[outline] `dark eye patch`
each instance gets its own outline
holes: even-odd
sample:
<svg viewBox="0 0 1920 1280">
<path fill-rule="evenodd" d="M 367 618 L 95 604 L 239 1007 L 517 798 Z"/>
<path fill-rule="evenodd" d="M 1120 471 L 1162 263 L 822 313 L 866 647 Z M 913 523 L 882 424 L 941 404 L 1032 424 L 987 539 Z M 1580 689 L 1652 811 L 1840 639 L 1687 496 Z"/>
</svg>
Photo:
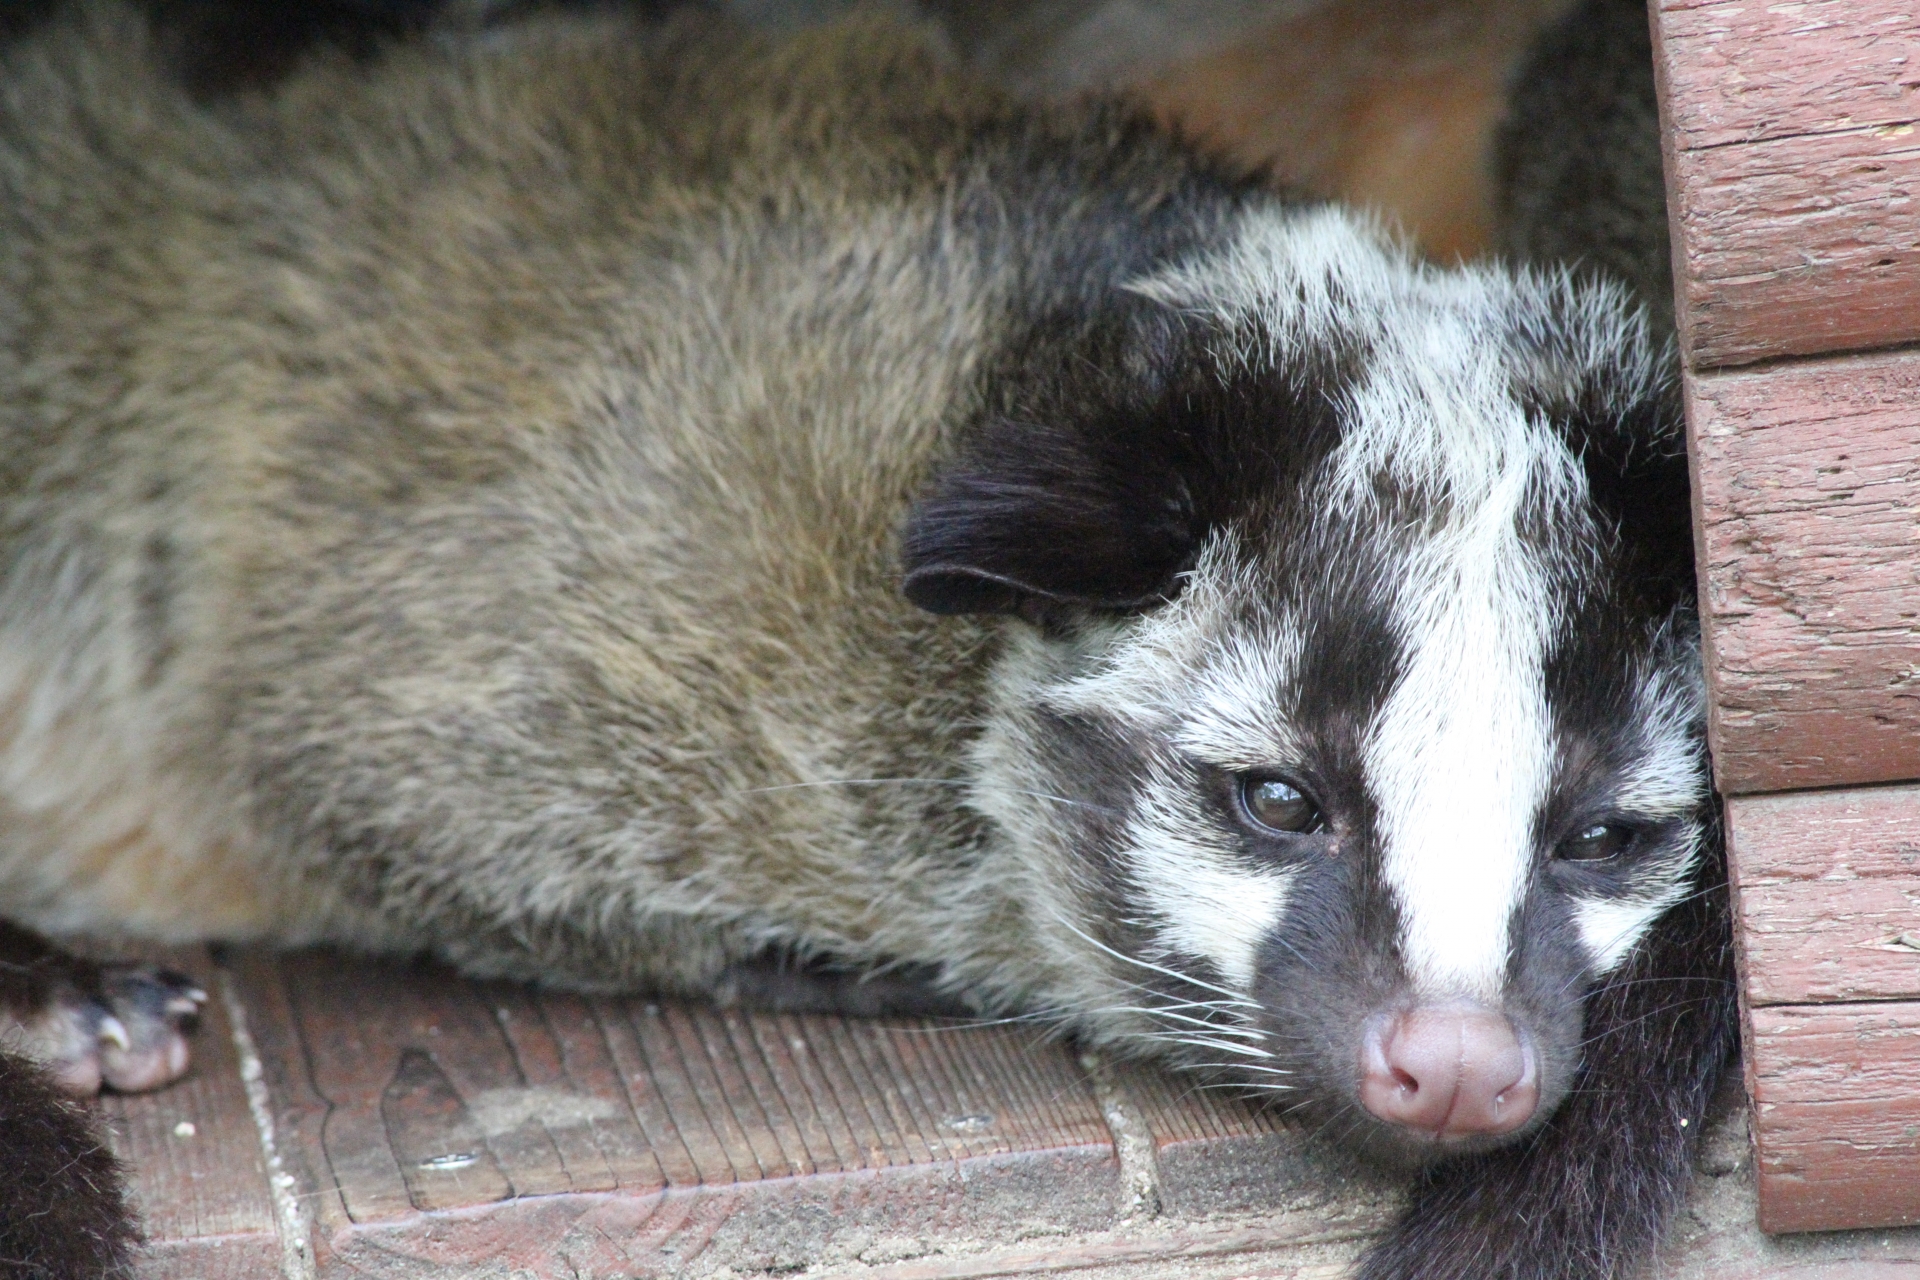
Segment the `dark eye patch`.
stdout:
<svg viewBox="0 0 1920 1280">
<path fill-rule="evenodd" d="M 1242 810 L 1254 826 L 1269 832 L 1284 834 L 1307 834 L 1320 830 L 1325 824 L 1319 806 L 1299 788 L 1283 779 L 1250 775 L 1242 780 L 1239 791 Z"/>
<path fill-rule="evenodd" d="M 1561 842 L 1555 849 L 1555 857 L 1566 862 L 1597 863 L 1615 860 L 1632 850 L 1639 842 L 1639 834 L 1634 828 L 1622 823 L 1597 823 L 1585 827 Z"/>
</svg>

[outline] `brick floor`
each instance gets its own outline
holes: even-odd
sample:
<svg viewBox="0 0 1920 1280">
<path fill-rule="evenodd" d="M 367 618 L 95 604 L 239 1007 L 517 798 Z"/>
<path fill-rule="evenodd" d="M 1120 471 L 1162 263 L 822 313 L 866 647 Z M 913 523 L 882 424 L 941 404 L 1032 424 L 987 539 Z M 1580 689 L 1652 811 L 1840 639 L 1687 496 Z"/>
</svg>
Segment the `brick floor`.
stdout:
<svg viewBox="0 0 1920 1280">
<path fill-rule="evenodd" d="M 104 1098 L 100 1105 L 134 1178 L 150 1238 L 148 1280 L 335 1280 L 522 1280 L 795 1274 L 901 1280 L 1056 1274 L 1196 1279 L 1334 1277 L 1392 1211 L 1393 1190 L 1311 1146 L 1235 1097 L 1152 1072 L 1081 1057 L 1024 1024 L 978 1027 L 749 1014 L 646 999 L 584 997 L 463 981 L 433 967 L 382 964 L 324 953 L 234 955 L 224 964 L 191 950 L 166 956 L 217 991 L 188 1080 L 149 1096 Z M 1743 1113 L 1733 1104 L 1707 1144 L 1693 1204 L 1656 1275 L 1694 1280 L 1920 1280 L 1920 1230 L 1766 1239 L 1755 1230 Z"/>
</svg>

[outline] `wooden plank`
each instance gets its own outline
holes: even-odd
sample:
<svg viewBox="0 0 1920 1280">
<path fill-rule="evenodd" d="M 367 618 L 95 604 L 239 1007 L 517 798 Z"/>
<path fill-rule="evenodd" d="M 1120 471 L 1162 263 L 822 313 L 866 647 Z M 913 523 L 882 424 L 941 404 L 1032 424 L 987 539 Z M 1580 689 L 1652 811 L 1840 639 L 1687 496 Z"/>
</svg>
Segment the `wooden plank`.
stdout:
<svg viewBox="0 0 1920 1280">
<path fill-rule="evenodd" d="M 74 949 L 103 958 L 148 960 L 190 975 L 213 995 L 194 1036 L 192 1064 L 185 1078 L 163 1090 L 137 1095 L 105 1094 L 95 1103 L 115 1152 L 129 1167 L 131 1197 L 149 1240 L 138 1267 L 141 1280 L 253 1280 L 278 1273 L 281 1257 L 261 1144 L 242 1081 L 231 1029 L 219 992 L 217 970 L 205 948 L 162 948 L 81 941 Z"/>
<path fill-rule="evenodd" d="M 1748 999 L 1754 1005 L 1920 998 L 1920 786 L 1734 798 L 1726 803 L 1728 846 Z"/>
<path fill-rule="evenodd" d="M 542 1116 L 569 1112 L 568 1098 L 616 1097 L 620 1079 L 606 1043 L 582 997 L 504 987 L 495 993 L 494 1012 L 518 1069 L 532 1093 L 523 1102 L 507 1104 L 528 1122 L 540 1124 L 552 1141 L 573 1186 L 588 1191 L 665 1185 L 665 1173 L 638 1127 L 624 1121 L 617 1108 L 602 1108 L 597 1103 L 575 1104 L 573 1112 L 585 1123 L 547 1125 Z M 503 1116 L 486 1121 L 489 1128 L 499 1128 L 510 1121 Z"/>
<path fill-rule="evenodd" d="M 1855 127 L 1897 126 L 1915 120 L 1913 95 L 1920 85 L 1916 27 L 1910 7 L 1876 4 L 1869 0 L 1801 0 L 1789 4 L 1720 0 L 1663 0 L 1654 6 L 1655 30 L 1664 38 L 1670 55 L 1684 60 L 1684 79 L 1669 82 L 1672 93 L 1667 124 L 1691 150 L 1823 133 Z"/>
<path fill-rule="evenodd" d="M 1748 0 L 1656 0 L 1653 13 L 1656 68 L 1661 81 L 1670 212 L 1676 256 L 1676 294 L 1683 350 L 1693 368 L 1745 363 L 1773 357 L 1890 346 L 1920 341 L 1920 135 L 1914 131 L 1920 112 L 1920 12 L 1888 0 L 1813 0 L 1787 5 Z"/>
<path fill-rule="evenodd" d="M 1306 1140 L 1301 1132 L 1284 1124 L 1280 1108 L 1196 1079 L 1137 1067 L 1126 1071 L 1120 1082 L 1144 1117 L 1155 1143 L 1160 1199 L 1165 1212 L 1177 1218 L 1202 1218 L 1216 1214 L 1268 1210 L 1281 1205 L 1301 1215 L 1329 1238 L 1365 1235 L 1385 1229 L 1397 1204 L 1397 1191 L 1390 1184 Z"/>
<path fill-rule="evenodd" d="M 678 1271 L 692 1264 L 767 1271 L 857 1252 L 881 1234 L 958 1238 L 995 1230 L 1100 1229 L 1113 1223 L 1119 1196 L 1112 1142 L 1086 1080 L 1064 1050 L 1024 1027 L 969 1027 L 750 1014 L 670 1001 L 574 997 L 460 980 L 440 969 L 309 954 L 242 957 L 234 973 L 253 1022 L 288 1166 L 310 1211 L 320 1276 L 466 1276 L 480 1262 L 533 1277 Z"/>
<path fill-rule="evenodd" d="M 1920 778 L 1920 407 L 1920 350 L 1685 376 L 1710 699 L 1710 732 L 1718 785 L 1727 794 Z"/>
<path fill-rule="evenodd" d="M 510 1273 L 526 1277 L 811 1272 L 903 1280 L 1071 1273 L 1141 1280 L 1177 1272 L 1197 1277 L 1337 1275 L 1359 1241 L 1390 1220 L 1392 1190 L 1312 1153 L 1273 1113 L 1188 1077 L 1123 1066 L 1105 1074 L 1153 1137 L 1164 1216 L 1149 1221 L 1117 1221 L 1113 1165 L 1072 1062 L 1029 1029 L 928 1027 L 681 1010 L 701 1049 L 736 1059 L 720 1076 L 766 1105 L 766 1139 L 817 1172 L 713 1186 L 670 1186 L 633 1126 L 576 1097 L 631 1097 L 636 1087 L 616 1070 L 618 1024 L 667 1015 L 669 1007 L 452 982 L 437 972 L 241 953 L 233 962 L 296 1202 L 313 1221 L 319 1277 L 437 1280 Z M 532 1151 L 593 1192 L 568 1190 L 351 1222 L 328 1144 L 331 1101 L 320 1096 L 296 1009 L 318 1012 L 394 995 L 393 987 L 415 986 L 414 1001 L 449 1011 L 421 1025 L 400 1017 L 355 1043 L 379 1048 L 397 1025 L 429 1042 L 478 1033 L 448 997 L 485 997 L 526 1089 L 447 1102 L 469 1077 L 444 1066 L 445 1043 L 385 1045 L 394 1075 L 350 1095 L 391 1105 L 415 1151 L 438 1151 L 436 1135 L 485 1140 L 501 1176 L 526 1178 Z M 1915 1266 L 1920 1235 L 1763 1239 L 1749 1229 L 1753 1202 L 1746 1174 L 1705 1182 L 1692 1219 L 1711 1223 L 1710 1238 L 1678 1241 L 1665 1269 L 1677 1277 L 1890 1277 Z M 146 1280 L 254 1280 L 280 1273 L 261 1200 L 253 1199 L 249 1234 L 190 1237 L 147 1258 Z M 150 1138 L 209 1114 L 199 1086 L 224 1080 L 236 1116 L 238 1064 L 205 1027 L 191 1085 L 106 1104 L 133 1106 Z M 201 1196 L 201 1230 L 220 1230 L 201 1183 L 135 1168 L 152 1222 L 181 1222 Z M 914 1116 L 930 1160 L 908 1160 L 899 1119 Z M 230 1148 L 207 1148 L 208 1172 L 246 1164 Z M 1823 867 L 1817 849 L 1782 863 L 1816 875 Z M 181 1154 L 124 1147 L 146 1166 Z M 728 1102 L 744 1127 L 750 1114 L 740 1095 Z"/>
<path fill-rule="evenodd" d="M 1920 1090 L 1914 1089 L 1913 1063 L 1920 1058 L 1920 1003 L 1885 1003 L 1812 1007 L 1766 1007 L 1750 1009 L 1746 1072 L 1754 1111 L 1760 1224 L 1768 1233 L 1874 1227 L 1920 1222 Z"/>
</svg>

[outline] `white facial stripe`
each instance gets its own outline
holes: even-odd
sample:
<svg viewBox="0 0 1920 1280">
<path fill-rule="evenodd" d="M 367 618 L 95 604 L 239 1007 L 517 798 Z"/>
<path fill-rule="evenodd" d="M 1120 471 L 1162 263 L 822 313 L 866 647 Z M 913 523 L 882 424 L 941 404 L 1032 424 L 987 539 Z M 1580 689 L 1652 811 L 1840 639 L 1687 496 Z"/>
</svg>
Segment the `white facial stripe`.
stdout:
<svg viewBox="0 0 1920 1280">
<path fill-rule="evenodd" d="M 1260 588 L 1248 575 L 1235 533 L 1223 529 L 1209 539 L 1175 602 L 1135 623 L 1124 645 L 1117 645 L 1092 672 L 1050 693 L 1048 703 L 1058 711 L 1121 716 L 1141 726 L 1175 732 L 1175 744 L 1194 756 L 1228 768 L 1252 768 L 1296 758 L 1300 746 L 1274 712 L 1276 692 L 1290 683 L 1299 661 L 1299 629 L 1282 625 L 1254 632 L 1227 621 L 1239 604 Z"/>
<path fill-rule="evenodd" d="M 1704 764 L 1695 729 L 1703 714 L 1704 688 L 1698 676 L 1697 658 L 1651 672 L 1641 680 L 1637 695 L 1635 723 L 1641 728 L 1638 755 L 1616 784 L 1615 802 L 1625 814 L 1656 819 L 1682 816 L 1695 810 L 1707 793 Z"/>
<path fill-rule="evenodd" d="M 1624 397 L 1648 396 L 1664 377 L 1666 357 L 1645 341 L 1645 318 L 1615 289 L 1575 287 L 1566 275 L 1512 276 L 1477 268 L 1441 271 L 1423 266 L 1367 220 L 1334 209 L 1250 211 L 1229 248 L 1158 273 L 1132 287 L 1171 308 L 1214 316 L 1247 345 L 1227 358 L 1286 367 L 1292 352 L 1343 335 L 1367 349 L 1367 376 L 1343 406 L 1348 430 L 1330 462 L 1327 496 L 1356 527 L 1390 527 L 1395 514 L 1377 509 L 1380 490 L 1423 493 L 1428 520 L 1392 558 L 1407 571 L 1395 588 L 1395 630 L 1405 656 L 1403 676 L 1377 718 L 1365 753 L 1369 787 L 1379 809 L 1383 870 L 1406 923 L 1402 946 L 1413 981 L 1428 992 L 1497 997 L 1509 959 L 1511 917 L 1529 883 L 1536 817 L 1551 781 L 1555 741 L 1541 680 L 1552 637 L 1551 575 L 1578 572 L 1586 484 L 1577 460 L 1543 424 L 1528 421 L 1510 393 L 1516 382 L 1569 394 L 1597 374 Z M 1163 637 L 1155 708 L 1181 750 L 1228 767 L 1252 767 L 1298 757 L 1272 702 L 1298 669 L 1297 633 L 1261 652 L 1200 652 Z M 1693 730 L 1700 694 L 1670 672 L 1649 672 L 1641 687 L 1639 758 L 1614 787 L 1621 810 L 1650 818 L 1680 817 L 1698 805 L 1705 783 Z M 1617 965 L 1656 917 L 1684 893 L 1698 833 L 1680 856 L 1650 868 L 1631 899 L 1586 899 L 1574 907 L 1581 939 L 1601 970 Z M 1185 865 L 1222 877 L 1199 893 L 1157 909 L 1205 955 L 1209 945 L 1251 953 L 1251 934 L 1226 914 L 1223 929 L 1198 904 L 1241 893 L 1246 872 L 1200 848 Z M 1524 513 L 1573 533 L 1553 567 L 1521 541 L 1515 523 Z M 1136 851 L 1172 850 L 1189 824 L 1168 822 Z M 1507 342 L 1516 330 L 1531 331 L 1533 341 Z M 1184 665 L 1186 685 L 1163 679 Z M 1272 901 L 1285 905 L 1284 876 Z"/>
<path fill-rule="evenodd" d="M 1624 815 L 1644 819 L 1684 819 L 1695 813 L 1708 792 L 1705 763 L 1698 741 L 1697 724 L 1703 712 L 1704 690 L 1693 653 L 1669 651 L 1663 664 L 1642 675 L 1637 692 L 1634 722 L 1638 730 L 1636 759 L 1616 781 L 1612 800 Z M 1656 919 L 1686 894 L 1705 837 L 1697 822 L 1687 821 L 1672 853 L 1634 868 L 1635 894 L 1626 898 L 1589 898 L 1576 901 L 1573 918 L 1596 974 L 1612 971 L 1641 939 Z"/>
<path fill-rule="evenodd" d="M 1142 283 L 1140 291 L 1174 306 L 1211 311 L 1227 320 L 1256 311 L 1277 351 L 1244 354 L 1285 362 L 1286 347 L 1345 330 L 1369 343 L 1368 374 L 1343 406 L 1348 429 L 1328 465 L 1328 496 L 1358 527 L 1387 526 L 1394 513 L 1374 511 L 1378 481 L 1428 496 L 1434 519 L 1403 557 L 1408 576 L 1395 586 L 1395 629 L 1406 659 L 1402 679 L 1381 711 L 1367 746 L 1368 783 L 1380 813 L 1383 869 L 1406 924 L 1401 946 L 1413 981 L 1426 992 L 1497 997 L 1505 977 L 1510 917 L 1529 881 L 1533 818 L 1548 783 L 1554 743 L 1540 684 L 1551 615 L 1544 567 L 1534 562 L 1515 528 L 1525 502 L 1544 498 L 1571 511 L 1583 485 L 1576 463 L 1554 436 L 1526 418 L 1512 398 L 1498 334 L 1515 288 L 1492 274 L 1425 272 L 1368 226 L 1334 210 L 1282 219 L 1251 217 L 1230 251 Z M 1209 740 L 1198 754 L 1220 760 L 1230 744 Z M 1210 717 L 1230 738 L 1241 730 L 1231 717 Z M 1272 695 L 1251 691 L 1250 710 L 1269 707 Z"/>
<path fill-rule="evenodd" d="M 1611 973 L 1665 910 L 1672 905 L 1664 898 L 1650 902 L 1641 898 L 1583 898 L 1572 907 L 1573 926 L 1580 931 L 1580 942 L 1594 963 L 1594 973 Z"/>
<path fill-rule="evenodd" d="M 1204 668 L 1193 676 L 1193 697 L 1184 722 L 1172 741 L 1189 755 L 1228 770 L 1251 771 L 1289 763 L 1301 759 L 1305 749 L 1275 704 L 1278 691 L 1291 685 L 1298 669 L 1301 629 L 1280 623 L 1271 634 L 1236 636 L 1210 654 Z"/>
<path fill-rule="evenodd" d="M 1209 315 L 1232 326 L 1257 314 L 1275 350 L 1246 349 L 1236 353 L 1245 362 L 1268 362 L 1285 369 L 1288 349 L 1343 333 L 1374 340 L 1405 334 L 1408 314 L 1426 308 L 1481 316 L 1502 333 L 1525 332 L 1527 340 L 1480 350 L 1478 358 L 1498 360 L 1522 383 L 1565 394 L 1597 374 L 1625 400 L 1646 397 L 1669 377 L 1670 355 L 1649 341 L 1647 316 L 1621 284 L 1576 281 L 1566 268 L 1517 273 L 1472 264 L 1443 269 L 1417 260 L 1404 243 L 1389 235 L 1376 219 L 1334 206 L 1307 208 L 1274 205 L 1249 209 L 1227 246 L 1131 283 L 1131 290 L 1176 310 Z"/>
<path fill-rule="evenodd" d="M 1576 925 L 1582 943 L 1597 974 L 1607 974 L 1620 963 L 1668 904 L 1660 901 L 1650 902 L 1638 899 L 1589 898 L 1578 901 L 1573 909 Z"/>
<path fill-rule="evenodd" d="M 1224 985 L 1241 992 L 1251 988 L 1260 942 L 1285 909 L 1292 876 L 1278 870 L 1257 871 L 1207 839 L 1210 823 L 1193 805 L 1189 784 L 1170 777 L 1156 776 L 1146 789 L 1129 824 L 1127 845 L 1121 854 L 1129 864 L 1139 901 L 1149 909 L 1158 940 L 1171 950 L 1206 959 L 1214 965 Z"/>
<path fill-rule="evenodd" d="M 1097 661 L 1091 673 L 1049 690 L 1044 701 L 1056 711 L 1116 718 L 1146 733 L 1166 733 L 1183 753 L 1228 768 L 1253 767 L 1295 758 L 1296 748 L 1273 709 L 1276 693 L 1291 676 L 1298 644 L 1286 636 L 1252 637 L 1223 625 L 1218 615 L 1253 591 L 1230 532 L 1211 540 L 1174 603 L 1131 624 L 1126 639 Z M 1160 946 L 1212 963 L 1223 984 L 1244 992 L 1251 986 L 1260 941 L 1283 913 L 1292 877 L 1282 872 L 1254 870 L 1214 834 L 1214 817 L 1203 808 L 1189 780 L 1158 770 L 1142 783 L 1119 855 L 1126 863 L 1134 893 Z"/>
<path fill-rule="evenodd" d="M 1606 974 L 1615 968 L 1661 915 L 1687 895 L 1691 870 L 1698 857 L 1704 836 L 1698 825 L 1690 823 L 1671 854 L 1653 863 L 1635 869 L 1638 892 L 1627 898 L 1585 898 L 1574 903 L 1575 924 L 1596 974 Z"/>
<path fill-rule="evenodd" d="M 1397 349 L 1376 353 L 1376 371 L 1352 396 L 1350 433 L 1331 461 L 1336 499 L 1356 514 L 1366 511 L 1382 478 L 1429 494 L 1433 522 L 1402 560 L 1408 572 L 1396 590 L 1394 627 L 1404 655 L 1403 676 L 1380 713 L 1367 747 L 1368 786 L 1378 808 L 1383 871 L 1403 916 L 1402 951 L 1412 983 L 1425 994 L 1498 998 L 1509 958 L 1511 915 L 1526 891 L 1533 858 L 1533 821 L 1550 781 L 1554 742 L 1541 684 L 1553 613 L 1546 568 L 1518 535 L 1525 504 L 1543 500 L 1570 513 L 1584 483 L 1575 461 L 1556 437 L 1527 420 L 1506 390 L 1503 372 L 1473 354 L 1481 345 L 1478 317 L 1439 307 L 1388 339 Z"/>
<path fill-rule="evenodd" d="M 1408 665 L 1379 718 L 1365 754 L 1369 787 L 1378 808 L 1383 867 L 1405 923 L 1402 945 L 1410 976 L 1424 993 L 1498 996 L 1509 950 L 1508 919 L 1525 890 L 1532 853 L 1532 818 L 1544 794 L 1553 747 L 1540 682 L 1547 606 L 1535 571 L 1497 527 L 1503 503 L 1483 507 L 1476 525 L 1425 551 L 1396 619 Z"/>
<path fill-rule="evenodd" d="M 1275 340 L 1282 343 L 1344 331 L 1369 318 L 1382 319 L 1411 283 L 1441 278 L 1416 263 L 1404 247 L 1389 240 L 1374 221 L 1350 211 L 1329 206 L 1315 209 L 1262 209 L 1247 215 L 1226 250 L 1163 270 L 1132 285 L 1133 291 L 1176 309 L 1209 313 L 1229 321 L 1255 311 L 1271 326 Z M 1248 359 L 1263 358 L 1266 353 L 1246 352 Z"/>
</svg>

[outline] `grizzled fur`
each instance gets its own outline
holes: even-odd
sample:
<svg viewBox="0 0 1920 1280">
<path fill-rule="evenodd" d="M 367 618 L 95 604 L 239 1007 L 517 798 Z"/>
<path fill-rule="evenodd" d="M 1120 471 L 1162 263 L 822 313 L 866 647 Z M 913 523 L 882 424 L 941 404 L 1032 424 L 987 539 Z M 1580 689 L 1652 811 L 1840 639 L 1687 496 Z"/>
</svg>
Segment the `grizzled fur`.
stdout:
<svg viewBox="0 0 1920 1280">
<path fill-rule="evenodd" d="M 1517 74 L 1496 148 L 1499 249 L 1516 260 L 1576 264 L 1606 272 L 1629 284 L 1655 319 L 1657 334 L 1674 328 L 1670 248 L 1648 10 L 1639 0 L 1585 0 L 1538 40 Z"/>
<path fill-rule="evenodd" d="M 979 88 L 902 31 L 866 22 L 765 44 L 736 32 L 579 16 L 403 45 L 368 60 L 318 55 L 273 92 L 198 100 L 131 12 L 102 0 L 54 20 L 6 54 L 0 78 L 0 905 L 23 925 L 430 950 L 470 971 L 578 986 L 859 1004 L 857 973 L 887 966 L 913 1002 L 1042 1013 L 1080 1036 L 1236 1080 L 1383 1162 L 1425 1171 L 1408 1220 L 1364 1264 L 1370 1276 L 1616 1276 L 1657 1240 L 1726 1047 L 1725 925 L 1703 750 L 1679 429 L 1668 360 L 1621 292 L 1549 274 L 1425 267 L 1353 215 L 1273 194 L 1112 103 L 1034 114 Z M 1359 1038 L 1392 1010 L 1455 997 L 1500 1009 L 1538 1054 L 1541 1109 L 1509 1142 L 1426 1143 L 1356 1105 Z M 1246 797 L 1265 778 L 1312 797 L 1311 829 L 1262 827 Z M 1577 853 L 1598 829 L 1615 854 Z"/>
</svg>

